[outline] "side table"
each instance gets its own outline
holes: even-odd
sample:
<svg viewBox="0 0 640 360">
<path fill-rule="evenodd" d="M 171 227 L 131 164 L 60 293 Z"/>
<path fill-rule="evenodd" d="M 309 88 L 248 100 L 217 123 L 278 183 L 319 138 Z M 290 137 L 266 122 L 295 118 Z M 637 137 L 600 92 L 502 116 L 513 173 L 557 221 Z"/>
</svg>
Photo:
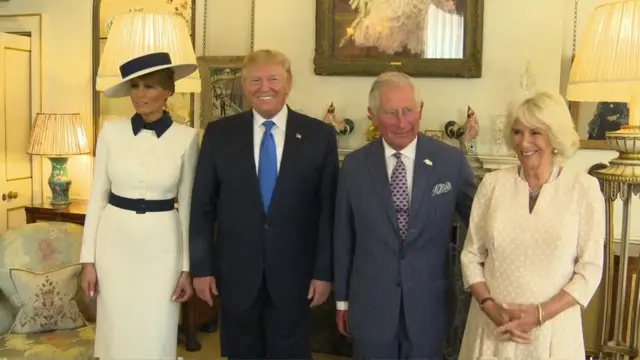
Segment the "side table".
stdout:
<svg viewBox="0 0 640 360">
<path fill-rule="evenodd" d="M 217 330 L 218 318 L 217 306 L 210 307 L 203 301 L 194 294 L 191 299 L 182 305 L 181 310 L 182 323 L 179 329 L 180 335 L 184 336 L 185 342 L 185 349 L 188 351 L 198 351 L 202 348 L 197 338 L 198 331 L 207 332 L 214 332 Z M 71 204 L 63 206 L 52 205 L 49 203 L 26 205 L 25 210 L 27 223 L 34 223 L 40 221 L 53 221 L 66 222 L 84 225 L 87 206 L 87 200 L 72 200 Z"/>
</svg>

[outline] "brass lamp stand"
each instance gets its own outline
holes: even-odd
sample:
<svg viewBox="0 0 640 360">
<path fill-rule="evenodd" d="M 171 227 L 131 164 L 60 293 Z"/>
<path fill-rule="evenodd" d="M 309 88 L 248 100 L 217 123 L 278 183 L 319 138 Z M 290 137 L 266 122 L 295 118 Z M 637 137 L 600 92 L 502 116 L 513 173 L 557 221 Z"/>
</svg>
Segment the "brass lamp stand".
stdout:
<svg viewBox="0 0 640 360">
<path fill-rule="evenodd" d="M 640 195 L 640 126 L 627 126 L 618 131 L 607 133 L 607 141 L 610 147 L 619 152 L 619 156 L 611 161 L 608 167 L 595 172 L 595 176 L 603 183 L 604 194 L 606 202 L 606 213 L 607 219 L 606 230 L 605 265 L 603 281 L 605 290 L 604 309 L 602 316 L 602 330 L 600 360 L 608 359 L 617 360 L 628 358 L 633 359 L 638 356 L 638 330 L 640 318 L 640 298 L 637 293 L 640 286 L 640 276 L 636 276 L 635 285 L 627 304 L 627 291 L 629 287 L 626 276 L 628 267 L 630 238 L 630 213 L 633 195 Z M 620 259 L 618 271 L 618 281 L 614 284 L 614 203 L 619 197 L 622 202 L 622 221 L 619 253 Z M 616 293 L 615 313 L 612 313 L 612 302 L 614 289 Z M 626 337 L 623 331 L 623 327 L 628 324 L 631 319 L 631 325 Z M 636 106 L 631 106 L 631 116 L 640 109 Z M 608 333 L 613 322 L 613 334 Z M 634 258 L 635 261 L 640 261 L 640 258 Z M 624 316 L 627 308 L 628 314 Z"/>
</svg>

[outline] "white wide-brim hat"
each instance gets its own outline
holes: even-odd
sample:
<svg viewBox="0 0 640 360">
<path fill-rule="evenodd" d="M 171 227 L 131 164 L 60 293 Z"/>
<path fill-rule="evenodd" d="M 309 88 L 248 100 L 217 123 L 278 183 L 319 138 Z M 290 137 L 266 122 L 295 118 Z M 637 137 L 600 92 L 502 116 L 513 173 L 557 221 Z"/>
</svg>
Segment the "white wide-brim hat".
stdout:
<svg viewBox="0 0 640 360">
<path fill-rule="evenodd" d="M 125 97 L 130 95 L 131 89 L 129 81 L 140 76 L 160 70 L 170 68 L 174 69 L 174 81 L 177 81 L 188 76 L 198 69 L 197 64 L 173 64 L 169 53 L 163 52 L 158 52 L 144 55 L 130 60 L 126 62 L 119 67 L 122 78 L 122 80 L 104 91 L 104 96 L 112 98 Z"/>
</svg>

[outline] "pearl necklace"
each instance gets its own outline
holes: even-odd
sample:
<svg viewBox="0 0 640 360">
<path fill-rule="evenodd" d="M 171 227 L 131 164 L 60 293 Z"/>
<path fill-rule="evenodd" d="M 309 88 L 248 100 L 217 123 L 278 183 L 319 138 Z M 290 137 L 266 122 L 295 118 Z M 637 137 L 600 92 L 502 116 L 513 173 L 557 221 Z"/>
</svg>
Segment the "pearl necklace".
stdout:
<svg viewBox="0 0 640 360">
<path fill-rule="evenodd" d="M 559 176 L 560 168 L 554 166 L 553 170 L 549 178 L 545 184 L 554 181 Z M 529 197 L 532 199 L 537 199 L 542 189 L 542 187 L 537 191 L 533 191 L 529 186 Z M 527 183 L 527 181 L 524 175 L 524 172 L 522 167 L 520 167 L 519 171 L 519 175 L 522 180 L 526 183 Z"/>
</svg>

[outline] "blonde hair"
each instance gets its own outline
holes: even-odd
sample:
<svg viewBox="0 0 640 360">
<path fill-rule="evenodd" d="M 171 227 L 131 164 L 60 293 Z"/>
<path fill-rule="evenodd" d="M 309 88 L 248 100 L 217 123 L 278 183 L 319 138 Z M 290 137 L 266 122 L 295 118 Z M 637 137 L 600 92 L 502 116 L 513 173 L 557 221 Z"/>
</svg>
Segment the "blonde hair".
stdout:
<svg viewBox="0 0 640 360">
<path fill-rule="evenodd" d="M 370 89 L 368 100 L 368 106 L 375 115 L 379 109 L 380 97 L 380 91 L 384 86 L 407 87 L 411 87 L 414 91 L 417 104 L 419 101 L 418 93 L 414 83 L 411 77 L 404 73 L 395 71 L 388 71 L 379 75 L 374 81 Z"/>
<path fill-rule="evenodd" d="M 245 57 L 242 66 L 242 76 L 243 80 L 246 80 L 247 70 L 250 67 L 258 64 L 263 65 L 278 65 L 284 68 L 286 76 L 289 81 L 292 81 L 291 63 L 288 57 L 284 54 L 276 50 L 263 49 L 261 50 L 257 50 L 250 53 Z"/>
<path fill-rule="evenodd" d="M 558 94 L 544 91 L 540 91 L 522 100 L 515 100 L 510 103 L 504 128 L 504 138 L 507 146 L 513 149 L 512 128 L 515 121 L 519 120 L 521 123 L 530 128 L 540 128 L 548 131 L 550 142 L 553 148 L 554 161 L 558 163 L 571 158 L 579 148 L 580 140 L 569 111 L 568 105 L 564 98 Z"/>
</svg>

